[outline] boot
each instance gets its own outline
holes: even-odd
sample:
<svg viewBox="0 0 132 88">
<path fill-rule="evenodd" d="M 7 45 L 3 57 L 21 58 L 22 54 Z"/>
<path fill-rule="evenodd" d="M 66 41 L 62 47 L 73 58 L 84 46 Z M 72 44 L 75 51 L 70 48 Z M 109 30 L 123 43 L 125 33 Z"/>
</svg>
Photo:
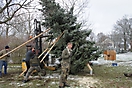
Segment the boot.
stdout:
<svg viewBox="0 0 132 88">
<path fill-rule="evenodd" d="M 129 77 L 131 77 L 132 75 L 132 74 L 128 73 L 124 73 L 124 76 Z"/>
<path fill-rule="evenodd" d="M 70 85 L 68 85 L 65 81 L 64 84 L 65 87 L 70 87 Z"/>
<path fill-rule="evenodd" d="M 27 81 L 28 80 L 23 80 L 23 83 L 26 83 Z"/>
<path fill-rule="evenodd" d="M 27 83 L 29 80 L 30 82 L 29 78 L 28 80 L 23 80 L 23 83 Z"/>
</svg>

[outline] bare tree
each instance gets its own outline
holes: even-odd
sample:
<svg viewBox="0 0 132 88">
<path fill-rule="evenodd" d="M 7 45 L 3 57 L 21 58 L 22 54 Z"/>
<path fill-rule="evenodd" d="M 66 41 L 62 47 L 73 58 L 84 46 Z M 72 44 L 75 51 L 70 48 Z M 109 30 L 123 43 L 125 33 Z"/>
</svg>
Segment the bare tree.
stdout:
<svg viewBox="0 0 132 88">
<path fill-rule="evenodd" d="M 33 1 L 34 0 L 2 0 L 0 4 L 0 13 L 1 21 L 0 19 L 1 28 L 0 33 L 5 35 L 7 39 L 10 33 L 10 35 L 14 35 L 16 34 L 16 30 L 14 30 L 13 25 L 17 22 L 13 19 L 18 19 L 20 17 L 21 19 L 22 15 L 26 14 L 29 9 L 31 9 L 31 6 L 30 6 Z M 22 24 L 19 22 L 20 23 L 15 25 L 19 26 L 17 25 L 19 25 L 20 30 L 21 29 L 20 25 Z M 25 18 L 25 19 L 29 20 L 26 15 Z M 29 28 L 24 28 L 27 29 Z"/>
<path fill-rule="evenodd" d="M 87 9 L 88 11 L 89 6 L 90 5 L 88 5 L 90 0 L 56 0 L 61 6 L 67 10 L 71 10 L 69 9 L 72 8 L 74 9 L 74 13 L 73 13 L 76 17 L 77 15 L 77 18 L 78 22 L 82 23 L 83 30 L 84 29 L 89 29 L 91 27 L 91 23 L 89 23 L 89 13 L 85 13 L 86 11 Z"/>
<path fill-rule="evenodd" d="M 0 8 L 0 14 L 1 18 L 0 16 L 1 20 L 0 18 L 0 24 L 6 23 L 11 20 L 20 9 L 25 8 L 27 7 L 25 6 L 27 6 L 34 0 L 1 0 L 0 3 L 1 1 Z M 20 15 L 19 13 L 18 15 Z"/>
<path fill-rule="evenodd" d="M 96 37 L 95 33 L 91 32 L 89 38 L 90 41 L 96 41 Z"/>
<path fill-rule="evenodd" d="M 131 48 L 131 52 L 132 50 L 132 18 L 128 18 L 128 21 L 127 25 L 128 29 L 127 33 L 129 38 L 129 40 L 128 43 L 129 41 Z"/>
<path fill-rule="evenodd" d="M 104 50 L 106 48 L 105 44 L 102 43 L 105 41 L 106 38 L 107 40 L 108 36 L 101 32 L 102 33 L 98 33 L 97 35 L 97 39 L 96 46 L 97 46 L 102 50 Z"/>
<path fill-rule="evenodd" d="M 122 42 L 124 45 L 124 49 L 126 52 L 127 48 L 127 47 L 130 42 L 128 41 L 131 41 L 130 37 L 132 37 L 128 35 L 132 35 L 131 32 L 132 34 L 131 30 L 132 31 L 130 28 L 130 26 L 129 19 L 128 19 L 125 17 L 124 17 L 120 20 L 118 20 L 114 26 L 114 29 L 112 30 L 116 31 L 116 33 L 115 31 L 116 35 L 120 36 L 120 37 L 122 41 L 121 43 L 120 41 L 120 45 Z M 118 46 L 120 46 L 119 44 Z"/>
<path fill-rule="evenodd" d="M 113 30 L 111 34 L 109 35 L 111 40 L 114 42 L 114 48 L 118 51 L 116 52 L 121 52 L 122 48 L 122 45 L 121 45 L 123 41 L 122 36 L 122 34 L 120 34 L 119 30 Z"/>
<path fill-rule="evenodd" d="M 33 13 L 28 12 L 24 14 L 23 14 L 18 17 L 14 17 L 12 20 L 10 24 L 11 34 L 9 35 L 14 36 L 21 38 L 23 36 L 28 36 L 34 32 L 33 29 L 33 25 L 34 27 L 33 22 L 34 18 Z"/>
<path fill-rule="evenodd" d="M 101 32 L 102 33 L 98 33 L 97 36 L 97 42 L 99 43 L 103 42 L 106 38 L 108 38 L 105 34 Z"/>
</svg>

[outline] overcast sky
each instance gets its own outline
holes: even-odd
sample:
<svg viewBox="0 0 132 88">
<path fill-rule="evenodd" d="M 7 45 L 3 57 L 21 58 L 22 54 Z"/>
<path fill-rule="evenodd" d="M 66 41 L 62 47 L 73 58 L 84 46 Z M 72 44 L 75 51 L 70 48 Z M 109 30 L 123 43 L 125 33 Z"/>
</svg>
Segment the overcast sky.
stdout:
<svg viewBox="0 0 132 88">
<path fill-rule="evenodd" d="M 113 27 L 113 26 L 116 22 L 118 20 L 123 18 L 123 16 L 128 15 L 130 17 L 132 17 L 132 0 L 90 0 L 89 6 L 90 6 L 89 10 L 88 12 L 90 16 L 89 15 L 90 22 L 92 22 L 94 30 L 92 31 L 97 34 L 98 33 L 102 32 L 106 34 L 110 33 Z"/>
</svg>

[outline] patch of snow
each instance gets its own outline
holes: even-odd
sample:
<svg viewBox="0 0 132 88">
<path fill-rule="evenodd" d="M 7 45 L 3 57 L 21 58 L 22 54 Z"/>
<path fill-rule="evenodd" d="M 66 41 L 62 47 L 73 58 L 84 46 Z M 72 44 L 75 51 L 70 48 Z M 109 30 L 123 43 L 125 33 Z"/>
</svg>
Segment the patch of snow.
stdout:
<svg viewBox="0 0 132 88">
<path fill-rule="evenodd" d="M 13 67 L 17 68 L 21 68 L 23 66 L 8 66 L 11 68 L 15 68 Z"/>
<path fill-rule="evenodd" d="M 56 82 L 52 82 L 51 84 L 56 84 Z"/>
<path fill-rule="evenodd" d="M 40 86 L 42 84 L 36 84 L 36 86 Z"/>
</svg>

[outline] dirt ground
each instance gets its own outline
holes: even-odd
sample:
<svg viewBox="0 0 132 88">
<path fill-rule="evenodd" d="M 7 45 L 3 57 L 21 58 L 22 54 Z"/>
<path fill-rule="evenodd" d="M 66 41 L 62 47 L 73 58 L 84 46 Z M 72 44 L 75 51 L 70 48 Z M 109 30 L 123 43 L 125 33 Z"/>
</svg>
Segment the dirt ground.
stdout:
<svg viewBox="0 0 132 88">
<path fill-rule="evenodd" d="M 126 72 L 131 72 L 132 70 L 131 65 L 130 67 L 122 66 L 114 66 L 106 65 L 103 65 L 99 66 L 92 66 L 92 67 L 94 70 L 94 75 L 89 75 L 89 73 L 87 69 L 86 69 L 87 71 L 80 73 L 82 74 L 74 75 L 69 75 L 68 80 L 68 85 L 69 83 L 71 87 L 69 88 L 132 88 L 132 77 L 129 78 L 124 76 L 123 73 Z M 19 75 L 22 71 L 21 66 L 15 66 L 13 65 L 8 67 L 8 74 L 2 76 L 4 77 L 0 78 L 0 88 L 58 88 L 59 81 L 59 77 L 60 75 L 58 71 L 47 71 L 47 72 L 46 76 L 37 76 L 40 74 L 36 75 L 33 75 L 29 77 L 30 81 L 26 83 L 23 83 L 23 77 L 19 77 Z"/>
<path fill-rule="evenodd" d="M 40 76 L 40 74 L 34 75 L 33 75 L 29 77 L 30 81 L 26 83 L 23 83 L 23 78 L 24 78 L 23 76 L 19 77 L 19 76 L 22 71 L 22 69 L 21 64 L 9 64 L 8 69 L 8 74 L 6 75 L 4 75 L 4 73 L 2 78 L 0 78 L 0 88 L 58 88 L 59 81 L 60 71 L 46 71 L 46 76 Z M 99 88 L 95 85 L 98 84 L 99 84 L 100 80 L 94 77 L 94 75 L 89 75 L 89 71 L 88 73 L 84 73 L 84 75 L 80 74 L 82 75 L 69 75 L 68 78 L 68 85 L 69 83 L 71 87 L 69 88 Z"/>
<path fill-rule="evenodd" d="M 100 80 L 99 79 L 95 79 L 92 77 L 82 77 L 84 78 L 79 78 L 78 82 L 79 82 L 80 85 L 85 85 L 86 88 L 93 88 L 94 87 L 95 88 L 96 87 L 95 84 L 99 84 Z"/>
</svg>

